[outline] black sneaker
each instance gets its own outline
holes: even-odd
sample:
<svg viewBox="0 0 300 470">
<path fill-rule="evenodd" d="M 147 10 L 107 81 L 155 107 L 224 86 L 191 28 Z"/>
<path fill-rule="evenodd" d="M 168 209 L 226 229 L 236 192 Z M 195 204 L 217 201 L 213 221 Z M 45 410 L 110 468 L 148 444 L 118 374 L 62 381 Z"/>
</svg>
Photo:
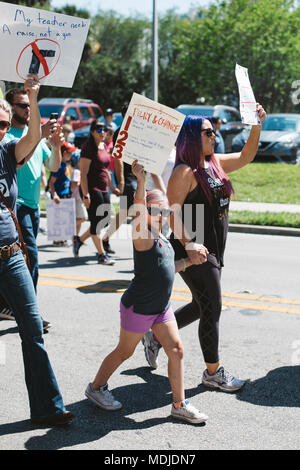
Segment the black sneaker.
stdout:
<svg viewBox="0 0 300 470">
<path fill-rule="evenodd" d="M 110 245 L 109 241 L 103 241 L 103 246 L 106 253 L 107 254 L 115 254 L 115 253 L 114 249 L 113 251 Z"/>
<path fill-rule="evenodd" d="M 43 332 L 45 333 L 49 332 L 48 331 L 51 327 L 52 326 L 51 323 L 44 320 L 43 321 Z"/>
<path fill-rule="evenodd" d="M 84 244 L 81 241 L 79 236 L 75 235 L 73 238 L 73 253 L 76 258 L 79 256 L 79 251 L 80 247 Z"/>
<path fill-rule="evenodd" d="M 98 257 L 98 264 L 107 265 L 114 265 L 115 263 L 115 261 L 110 258 L 105 254 L 99 254 Z"/>
</svg>

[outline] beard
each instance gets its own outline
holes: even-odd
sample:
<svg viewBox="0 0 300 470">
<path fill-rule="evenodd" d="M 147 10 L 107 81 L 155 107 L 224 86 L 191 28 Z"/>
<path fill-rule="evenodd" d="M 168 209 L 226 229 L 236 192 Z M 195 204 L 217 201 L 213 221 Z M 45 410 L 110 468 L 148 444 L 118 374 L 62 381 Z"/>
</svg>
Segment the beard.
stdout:
<svg viewBox="0 0 300 470">
<path fill-rule="evenodd" d="M 29 117 L 25 118 L 22 117 L 16 114 L 14 114 L 13 117 L 13 119 L 19 123 L 19 124 L 23 125 L 27 125 L 29 122 Z"/>
</svg>

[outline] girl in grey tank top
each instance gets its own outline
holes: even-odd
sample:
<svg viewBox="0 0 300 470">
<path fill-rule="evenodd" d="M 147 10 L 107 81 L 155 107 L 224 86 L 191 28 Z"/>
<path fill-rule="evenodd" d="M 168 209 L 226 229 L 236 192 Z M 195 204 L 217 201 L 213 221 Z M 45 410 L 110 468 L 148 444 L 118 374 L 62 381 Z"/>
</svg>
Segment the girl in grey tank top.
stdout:
<svg viewBox="0 0 300 470">
<path fill-rule="evenodd" d="M 136 216 L 133 222 L 133 233 L 135 276 L 129 288 L 122 297 L 121 306 L 121 326 L 119 344 L 103 361 L 93 382 L 89 384 L 86 390 L 86 396 L 99 407 L 108 410 L 117 410 L 123 406 L 108 389 L 108 380 L 116 369 L 128 358 L 132 356 L 138 343 L 143 339 L 151 328 L 157 339 L 165 350 L 168 357 L 168 372 L 173 398 L 173 403 L 171 407 L 171 415 L 175 418 L 194 424 L 206 422 L 207 418 L 185 398 L 183 368 L 183 347 L 179 336 L 177 324 L 170 303 L 170 299 L 174 278 L 175 271 L 185 270 L 192 263 L 187 259 L 182 259 L 174 262 L 174 253 L 171 246 L 161 233 L 163 219 L 170 215 L 167 198 L 161 191 L 155 190 L 145 193 L 145 172 L 143 166 L 136 161 L 132 165 L 132 171 L 138 182 L 137 190 L 134 197 L 135 201 L 134 208 Z"/>
</svg>

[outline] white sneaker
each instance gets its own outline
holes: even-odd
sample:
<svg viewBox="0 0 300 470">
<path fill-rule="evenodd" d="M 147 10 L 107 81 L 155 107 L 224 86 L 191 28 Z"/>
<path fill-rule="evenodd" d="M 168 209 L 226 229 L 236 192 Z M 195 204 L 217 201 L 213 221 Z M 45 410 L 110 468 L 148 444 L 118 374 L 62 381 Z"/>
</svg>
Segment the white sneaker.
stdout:
<svg viewBox="0 0 300 470">
<path fill-rule="evenodd" d="M 235 392 L 241 389 L 245 385 L 245 381 L 238 379 L 233 376 L 221 366 L 220 366 L 214 375 L 209 375 L 207 370 L 204 371 L 202 380 L 202 384 L 209 388 L 215 389 L 219 389 L 225 392 Z"/>
<path fill-rule="evenodd" d="M 107 410 L 118 410 L 122 408 L 122 404 L 116 400 L 113 395 L 108 389 L 108 384 L 107 384 L 96 391 L 93 389 L 91 384 L 89 384 L 85 392 L 85 396 L 96 405 L 101 408 Z"/>
<path fill-rule="evenodd" d="M 179 408 L 175 408 L 174 404 L 172 405 L 171 414 L 173 417 L 190 423 L 193 424 L 198 424 L 206 422 L 208 418 L 208 416 L 202 413 L 196 408 L 187 400 L 184 400 Z"/>
<path fill-rule="evenodd" d="M 151 368 L 157 369 L 158 367 L 158 355 L 160 347 L 160 345 L 155 339 L 152 331 L 151 330 L 146 333 L 142 339 L 142 342 L 144 346 L 144 351 L 146 359 Z"/>
</svg>

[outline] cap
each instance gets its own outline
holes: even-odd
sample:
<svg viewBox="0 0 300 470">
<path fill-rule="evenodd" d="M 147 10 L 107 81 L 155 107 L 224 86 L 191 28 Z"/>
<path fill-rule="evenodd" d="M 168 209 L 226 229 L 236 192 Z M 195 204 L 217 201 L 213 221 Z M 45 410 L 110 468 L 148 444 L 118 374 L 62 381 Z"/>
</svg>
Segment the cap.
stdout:
<svg viewBox="0 0 300 470">
<path fill-rule="evenodd" d="M 63 142 L 63 144 L 61 146 L 61 152 L 67 151 L 68 152 L 73 152 L 78 149 L 74 146 L 68 142 Z"/>
<path fill-rule="evenodd" d="M 104 114 L 106 115 L 113 114 L 113 110 L 111 108 L 107 108 L 109 109 L 106 109 Z"/>
</svg>

